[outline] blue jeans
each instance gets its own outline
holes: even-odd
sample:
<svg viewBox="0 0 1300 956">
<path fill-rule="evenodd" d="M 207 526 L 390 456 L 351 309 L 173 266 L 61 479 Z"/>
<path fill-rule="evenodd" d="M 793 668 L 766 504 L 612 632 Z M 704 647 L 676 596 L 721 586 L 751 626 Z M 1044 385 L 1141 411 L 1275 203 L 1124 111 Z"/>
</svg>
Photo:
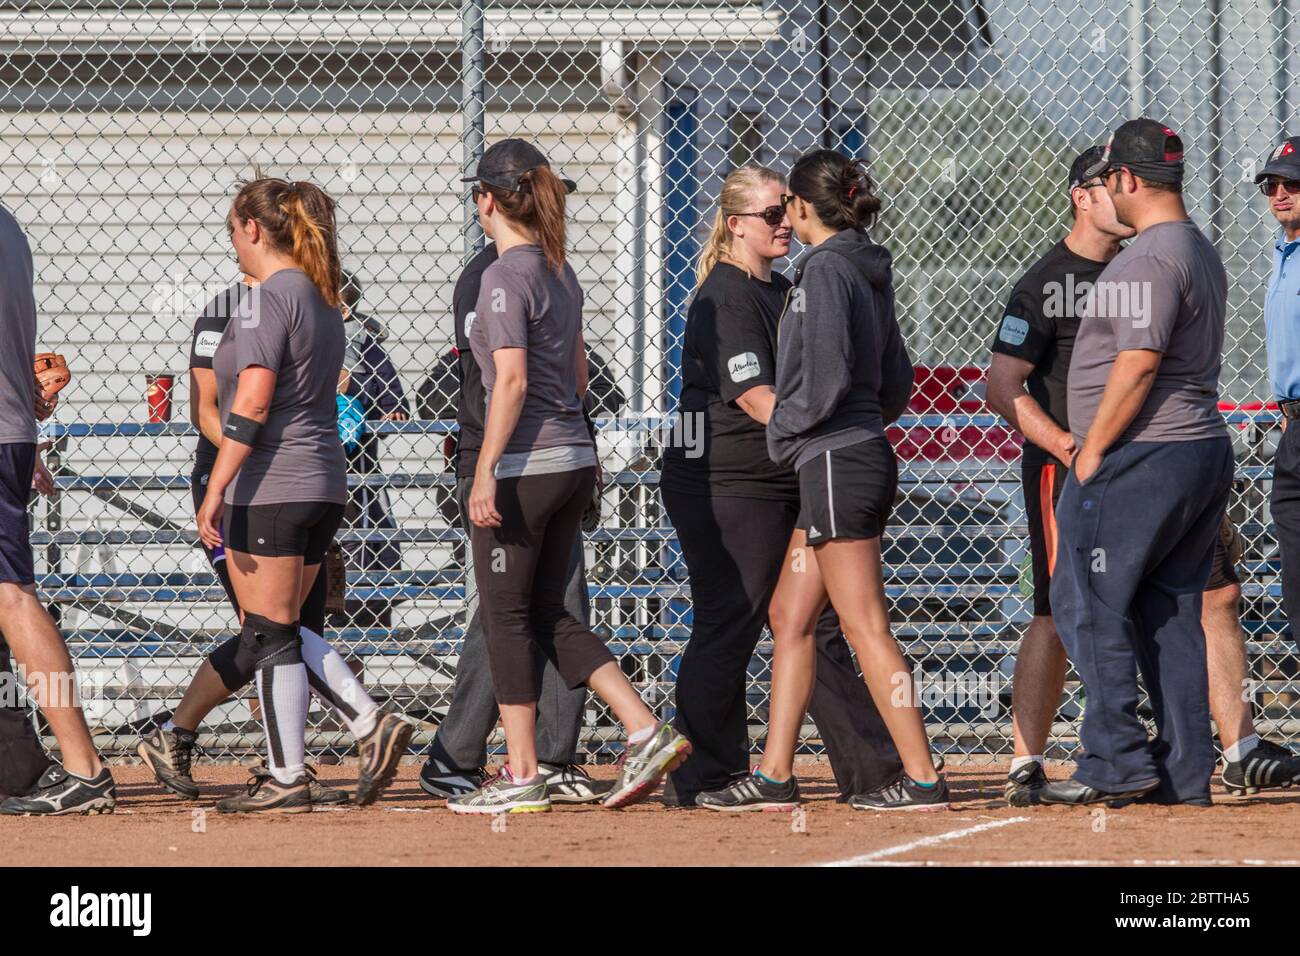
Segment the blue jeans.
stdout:
<svg viewBox="0 0 1300 956">
<path fill-rule="evenodd" d="M 1171 802 L 1207 799 L 1215 760 L 1209 708 L 1205 639 L 1200 621 L 1203 589 L 1209 578 L 1217 529 L 1228 500 L 1233 471 L 1232 446 L 1226 437 L 1183 442 L 1128 442 L 1114 446 L 1085 485 L 1069 474 L 1057 510 L 1059 545 L 1050 598 L 1057 628 L 1086 693 L 1076 780 L 1103 792 L 1121 792 L 1159 783 L 1157 798 Z M 1151 701 L 1158 733 L 1152 741 L 1137 714 L 1139 671 Z"/>
</svg>

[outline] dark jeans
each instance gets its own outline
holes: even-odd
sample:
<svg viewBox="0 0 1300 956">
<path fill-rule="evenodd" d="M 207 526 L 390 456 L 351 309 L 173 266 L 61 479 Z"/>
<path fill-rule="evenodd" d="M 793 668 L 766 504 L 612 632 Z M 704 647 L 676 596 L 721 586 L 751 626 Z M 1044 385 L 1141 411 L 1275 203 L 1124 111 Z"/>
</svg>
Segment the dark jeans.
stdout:
<svg viewBox="0 0 1300 956">
<path fill-rule="evenodd" d="M 762 631 L 798 511 L 798 502 L 691 495 L 664 490 L 660 494 L 676 531 L 688 569 L 693 607 L 693 628 L 679 668 L 676 685 L 677 729 L 693 743 L 692 759 L 671 775 L 675 801 L 690 804 L 698 792 L 723 788 L 732 776 L 750 769 L 746 695 L 747 670 Z M 877 788 L 901 773 L 901 762 L 887 730 L 858 671 L 829 603 L 817 627 L 817 676 L 810 711 L 828 751 L 836 782 L 845 797 Z"/>
<path fill-rule="evenodd" d="M 487 761 L 486 742 L 500 716 L 493 689 L 474 580 L 472 549 L 467 547 L 466 588 L 469 614 L 455 675 L 452 702 L 432 744 L 430 756 L 455 769 L 468 770 L 483 766 Z M 587 696 L 587 688 L 571 689 L 565 686 L 554 666 L 547 660 L 543 668 L 536 727 L 538 759 L 545 763 L 567 764 L 575 760 Z M 586 622 L 590 616 L 581 534 L 575 533 L 567 566 L 564 604 L 579 621 Z M 468 536 L 471 531 L 467 503 L 473 477 L 464 477 L 457 480 L 456 495 L 462 526 Z"/>
<path fill-rule="evenodd" d="M 580 688 L 594 671 L 615 660 L 602 639 L 565 607 L 565 591 L 573 543 L 595 486 L 595 466 L 565 472 L 499 479 L 494 502 L 502 523 L 496 528 L 473 527 L 470 536 L 485 639 L 497 704 L 527 704 L 539 701 L 544 664 L 550 660 L 569 689 Z"/>
<path fill-rule="evenodd" d="M 1215 757 L 1210 720 L 1205 640 L 1201 622 L 1202 593 L 1210 574 L 1217 531 L 1228 500 L 1233 470 L 1232 446 L 1226 437 L 1183 442 L 1128 442 L 1111 448 L 1096 473 L 1082 487 L 1071 471 L 1057 509 L 1059 544 L 1050 597 L 1057 628 L 1085 688 L 1086 704 L 1079 734 L 1083 751 L 1075 775 L 1078 781 L 1107 793 L 1134 789 L 1159 781 L 1158 798 L 1168 801 L 1208 800 Z M 1154 712 L 1158 735 L 1151 741 L 1137 714 L 1139 670 Z"/>
</svg>

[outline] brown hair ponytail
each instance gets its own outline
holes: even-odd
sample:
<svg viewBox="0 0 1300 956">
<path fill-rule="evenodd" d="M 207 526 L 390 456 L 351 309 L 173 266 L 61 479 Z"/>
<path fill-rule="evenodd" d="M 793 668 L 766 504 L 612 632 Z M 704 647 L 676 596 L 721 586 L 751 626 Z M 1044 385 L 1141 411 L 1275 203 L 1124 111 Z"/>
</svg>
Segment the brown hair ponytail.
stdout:
<svg viewBox="0 0 1300 956">
<path fill-rule="evenodd" d="M 244 184 L 236 195 L 232 208 L 236 216 L 243 220 L 254 219 L 265 230 L 273 248 L 290 256 L 314 283 L 328 304 L 337 308 L 341 302 L 341 270 L 337 244 L 334 201 L 319 187 L 309 182 L 289 182 L 281 179 L 263 178 Z"/>
<path fill-rule="evenodd" d="M 563 268 L 566 258 L 566 203 L 568 190 L 564 182 L 547 166 L 539 166 L 525 172 L 519 177 L 520 191 L 512 192 L 484 184 L 482 188 L 489 190 L 507 219 L 537 231 L 540 245 L 549 265 L 558 273 Z"/>
</svg>

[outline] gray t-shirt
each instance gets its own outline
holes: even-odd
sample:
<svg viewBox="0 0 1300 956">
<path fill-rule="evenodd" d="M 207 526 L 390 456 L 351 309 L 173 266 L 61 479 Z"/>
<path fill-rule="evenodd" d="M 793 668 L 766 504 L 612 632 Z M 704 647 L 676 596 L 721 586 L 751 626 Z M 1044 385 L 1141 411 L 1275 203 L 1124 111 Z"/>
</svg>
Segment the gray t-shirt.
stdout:
<svg viewBox="0 0 1300 956">
<path fill-rule="evenodd" d="M 316 501 L 345 503 L 347 488 L 344 452 L 337 431 L 336 393 L 346 343 L 340 311 L 327 304 L 309 277 L 300 269 L 283 269 L 249 292 L 248 316 L 233 316 L 213 357 L 222 425 L 227 421 L 241 371 L 253 365 L 265 367 L 278 374 L 268 418 L 260 430 L 253 449 L 225 496 L 228 504 L 242 505 Z"/>
<path fill-rule="evenodd" d="M 0 344 L 0 443 L 34 443 L 38 437 L 34 410 L 35 390 L 33 366 L 36 334 L 36 311 L 34 297 L 34 269 L 31 251 L 22 229 L 8 210 L 0 206 Z"/>
<path fill-rule="evenodd" d="M 480 367 L 489 407 L 497 376 L 493 351 L 504 348 L 526 348 L 528 388 L 520 418 L 504 451 L 513 454 L 566 445 L 591 445 L 577 392 L 576 342 L 581 328 L 583 296 L 575 275 L 567 262 L 559 274 L 550 267 L 539 245 L 521 245 L 510 248 L 484 271 L 469 338 L 474 358 Z"/>
<path fill-rule="evenodd" d="M 1094 285 L 1075 342 L 1068 378 L 1069 429 L 1080 444 L 1091 426 L 1118 351 L 1149 350 L 1164 353 L 1146 401 L 1120 440 L 1157 441 L 1186 441 L 1222 436 L 1224 427 L 1217 402 L 1226 309 L 1227 276 L 1215 248 L 1193 222 L 1176 220 L 1148 227 L 1109 263 Z"/>
</svg>

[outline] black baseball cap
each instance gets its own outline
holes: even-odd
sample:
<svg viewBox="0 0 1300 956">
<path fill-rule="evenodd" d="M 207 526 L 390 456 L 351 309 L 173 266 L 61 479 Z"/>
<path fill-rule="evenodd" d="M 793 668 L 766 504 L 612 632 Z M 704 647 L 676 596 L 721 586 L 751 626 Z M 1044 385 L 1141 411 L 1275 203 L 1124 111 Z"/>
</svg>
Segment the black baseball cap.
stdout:
<svg viewBox="0 0 1300 956">
<path fill-rule="evenodd" d="M 1300 137 L 1289 137 L 1272 150 L 1262 170 L 1256 174 L 1254 182 L 1258 184 L 1271 176 L 1288 179 L 1300 179 Z"/>
<path fill-rule="evenodd" d="M 1098 145 L 1094 145 L 1085 150 L 1075 158 L 1070 167 L 1067 191 L 1071 191 L 1093 177 L 1087 172 L 1104 158 L 1105 147 Z"/>
<path fill-rule="evenodd" d="M 512 138 L 499 141 L 487 149 L 479 161 L 476 175 L 462 178 L 462 182 L 480 181 L 488 185 L 514 192 L 530 192 L 528 183 L 519 181 L 525 172 L 541 167 L 549 167 L 549 162 L 543 153 L 532 144 L 522 139 Z M 569 192 L 576 190 L 576 183 L 571 180 L 561 178 Z"/>
<path fill-rule="evenodd" d="M 1112 133 L 1101 159 L 1086 171 L 1086 176 L 1090 178 L 1120 167 L 1128 168 L 1135 175 L 1147 181 L 1180 185 L 1184 176 L 1184 150 L 1182 140 L 1173 129 L 1158 121 L 1147 118 L 1126 121 Z"/>
</svg>

